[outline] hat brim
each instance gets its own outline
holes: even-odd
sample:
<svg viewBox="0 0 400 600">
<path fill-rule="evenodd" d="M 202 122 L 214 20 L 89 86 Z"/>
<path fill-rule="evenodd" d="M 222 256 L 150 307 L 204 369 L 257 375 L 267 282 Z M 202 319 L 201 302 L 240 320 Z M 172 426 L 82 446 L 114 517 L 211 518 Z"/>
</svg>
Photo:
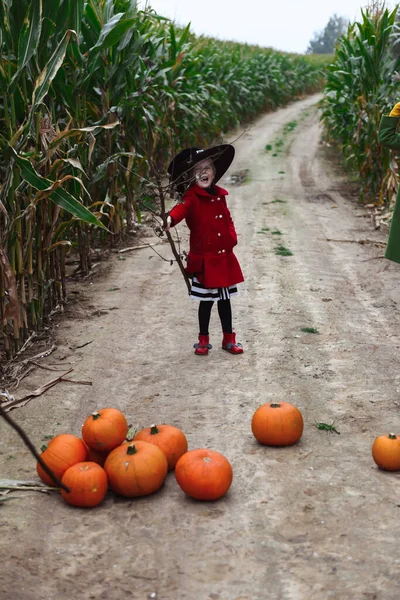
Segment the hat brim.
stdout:
<svg viewBox="0 0 400 600">
<path fill-rule="evenodd" d="M 234 159 L 235 151 L 234 147 L 230 144 L 222 144 L 204 150 L 193 148 L 189 148 L 182 151 L 172 160 L 168 168 L 171 183 L 178 191 L 183 192 L 189 181 L 189 175 L 192 168 L 198 163 L 209 158 L 213 161 L 215 172 L 214 183 L 220 180 L 228 169 Z"/>
</svg>

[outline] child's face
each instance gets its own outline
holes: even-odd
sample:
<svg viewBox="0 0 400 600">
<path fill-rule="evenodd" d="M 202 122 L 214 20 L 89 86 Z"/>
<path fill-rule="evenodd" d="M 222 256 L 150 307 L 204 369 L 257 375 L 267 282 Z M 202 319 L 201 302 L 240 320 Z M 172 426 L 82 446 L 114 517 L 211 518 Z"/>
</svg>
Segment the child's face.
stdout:
<svg viewBox="0 0 400 600">
<path fill-rule="evenodd" d="M 213 182 L 215 175 L 215 171 L 213 163 L 211 159 L 205 159 L 194 166 L 193 173 L 195 178 L 195 182 L 199 187 L 203 188 L 207 188 L 211 186 Z"/>
</svg>

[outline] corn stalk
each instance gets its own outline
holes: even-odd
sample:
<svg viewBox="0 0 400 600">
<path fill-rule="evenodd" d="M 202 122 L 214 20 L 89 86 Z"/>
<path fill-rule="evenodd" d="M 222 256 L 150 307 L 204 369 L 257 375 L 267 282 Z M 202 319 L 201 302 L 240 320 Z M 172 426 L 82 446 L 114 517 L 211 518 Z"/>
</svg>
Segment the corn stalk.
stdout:
<svg viewBox="0 0 400 600">
<path fill-rule="evenodd" d="M 378 139 L 379 124 L 382 114 L 387 114 L 399 98 L 399 79 L 400 59 L 395 57 L 393 51 L 393 44 L 400 42 L 399 31 L 396 21 L 397 8 L 391 12 L 383 7 L 382 2 L 377 2 L 363 12 L 361 21 L 350 25 L 347 33 L 339 41 L 334 60 L 327 70 L 327 79 L 322 106 L 322 116 L 327 138 L 338 146 L 348 171 L 356 176 L 359 182 L 361 200 L 382 204 L 391 202 L 397 191 L 397 162 L 390 151 L 379 144 Z"/>
</svg>

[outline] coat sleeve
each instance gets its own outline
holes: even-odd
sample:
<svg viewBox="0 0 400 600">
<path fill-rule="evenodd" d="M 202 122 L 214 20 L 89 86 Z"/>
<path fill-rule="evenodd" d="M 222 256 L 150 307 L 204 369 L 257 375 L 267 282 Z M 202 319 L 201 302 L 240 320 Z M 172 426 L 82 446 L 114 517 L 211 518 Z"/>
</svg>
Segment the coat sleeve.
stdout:
<svg viewBox="0 0 400 600">
<path fill-rule="evenodd" d="M 400 150 L 400 135 L 397 131 L 397 126 L 399 122 L 399 117 L 390 116 L 384 115 L 381 119 L 379 130 L 378 138 L 380 143 L 384 146 L 388 147 L 395 150 Z"/>
<path fill-rule="evenodd" d="M 190 194 L 185 194 L 183 197 L 183 202 L 178 204 L 173 207 L 169 213 L 169 216 L 171 216 L 173 221 L 173 226 L 177 225 L 180 222 L 185 219 L 190 208 L 191 204 L 191 198 Z"/>
</svg>

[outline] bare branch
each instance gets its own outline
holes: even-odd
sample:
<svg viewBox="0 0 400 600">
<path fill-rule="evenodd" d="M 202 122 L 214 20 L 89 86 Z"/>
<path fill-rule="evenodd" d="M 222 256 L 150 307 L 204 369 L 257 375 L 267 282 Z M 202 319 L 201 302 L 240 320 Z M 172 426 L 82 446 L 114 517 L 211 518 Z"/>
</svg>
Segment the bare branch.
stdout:
<svg viewBox="0 0 400 600">
<path fill-rule="evenodd" d="M 32 454 L 39 463 L 43 469 L 46 473 L 54 482 L 58 487 L 69 493 L 70 489 L 61 482 L 58 478 L 43 460 L 26 434 L 23 430 L 3 409 L 0 404 L 0 414 L 9 425 L 16 431 Z"/>
</svg>

